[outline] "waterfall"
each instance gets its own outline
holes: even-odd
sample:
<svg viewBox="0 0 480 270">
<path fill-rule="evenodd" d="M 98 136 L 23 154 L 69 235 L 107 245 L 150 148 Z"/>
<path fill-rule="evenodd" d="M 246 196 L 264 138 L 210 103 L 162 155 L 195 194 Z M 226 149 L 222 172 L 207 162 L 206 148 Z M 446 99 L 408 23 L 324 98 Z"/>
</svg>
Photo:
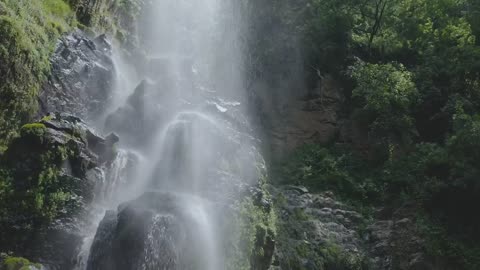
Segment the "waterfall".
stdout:
<svg viewBox="0 0 480 270">
<path fill-rule="evenodd" d="M 237 39 L 241 21 L 230 1 L 158 0 L 149 2 L 143 11 L 139 25 L 139 40 L 147 55 L 142 71 L 132 75 L 132 67 L 118 56 L 115 61 L 118 75 L 113 98 L 106 115 L 99 117 L 109 131 L 119 133 L 121 141 L 116 159 L 105 167 L 92 173 L 98 185 L 90 228 L 79 256 L 77 269 L 98 270 L 202 269 L 215 270 L 225 269 L 225 252 L 221 227 L 232 201 L 258 179 L 258 167 L 261 157 L 255 147 L 256 142 L 246 120 L 242 84 L 242 52 Z"/>
</svg>

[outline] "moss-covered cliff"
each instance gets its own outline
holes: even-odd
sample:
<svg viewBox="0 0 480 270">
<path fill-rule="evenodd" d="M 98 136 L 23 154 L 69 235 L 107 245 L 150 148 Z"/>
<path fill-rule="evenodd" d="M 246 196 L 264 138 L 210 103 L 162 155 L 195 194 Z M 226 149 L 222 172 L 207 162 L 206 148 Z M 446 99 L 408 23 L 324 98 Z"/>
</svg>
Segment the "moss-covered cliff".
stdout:
<svg viewBox="0 0 480 270">
<path fill-rule="evenodd" d="M 0 75 L 2 83 L 0 87 L 0 107 L 2 112 L 0 116 L 0 148 L 5 149 L 5 144 L 15 137 L 22 123 L 28 122 L 35 113 L 37 108 L 36 98 L 40 88 L 50 71 L 50 57 L 57 41 L 61 34 L 71 29 L 76 23 L 74 14 L 69 5 L 62 0 L 33 1 L 13 0 L 5 0 L 0 2 L 0 33 L 2 37 L 0 44 Z"/>
</svg>

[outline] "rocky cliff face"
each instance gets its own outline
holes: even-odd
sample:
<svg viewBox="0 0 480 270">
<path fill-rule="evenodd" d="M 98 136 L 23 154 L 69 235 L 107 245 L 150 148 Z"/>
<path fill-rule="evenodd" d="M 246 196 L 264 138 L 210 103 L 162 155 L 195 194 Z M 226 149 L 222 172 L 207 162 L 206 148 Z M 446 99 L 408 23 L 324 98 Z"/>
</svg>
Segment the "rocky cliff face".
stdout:
<svg viewBox="0 0 480 270">
<path fill-rule="evenodd" d="M 271 133 L 272 155 L 278 157 L 284 157 L 303 144 L 314 143 L 325 144 L 332 141 L 337 136 L 340 129 L 342 119 L 339 116 L 339 112 L 342 106 L 343 99 L 342 90 L 333 77 L 327 76 L 320 81 L 314 91 L 296 100 L 286 103 L 282 112 L 283 116 L 280 118 L 273 118 Z"/>
<path fill-rule="evenodd" d="M 366 217 L 340 201 L 332 192 L 316 193 L 310 193 L 305 187 L 297 186 L 284 186 L 275 189 L 274 194 L 278 211 L 278 229 L 277 248 L 273 265 L 273 269 L 304 269 L 309 270 L 326 269 L 403 270 L 420 269 L 424 270 L 445 269 L 455 269 L 455 267 L 447 265 L 441 260 L 430 258 L 425 255 L 425 244 L 416 224 L 413 206 L 406 206 L 391 212 L 387 209 L 376 209 L 373 219 Z"/>
<path fill-rule="evenodd" d="M 51 58 L 52 70 L 48 80 L 41 89 L 39 96 L 40 111 L 38 115 L 44 115 L 50 112 L 63 112 L 72 114 L 85 120 L 90 120 L 95 118 L 102 114 L 111 97 L 112 86 L 115 74 L 114 66 L 111 57 L 111 45 L 104 35 L 102 35 L 94 39 L 89 38 L 82 32 L 78 30 L 63 37 L 58 42 L 53 57 Z"/>
<path fill-rule="evenodd" d="M 40 51 L 42 57 L 49 58 L 50 65 L 44 65 L 45 72 L 34 82 L 40 86 L 31 97 L 38 100 L 39 104 L 35 122 L 23 126 L 19 131 L 19 136 L 9 143 L 7 150 L 1 157 L 0 168 L 0 200 L 2 204 L 0 222 L 0 251 L 26 257 L 33 261 L 42 263 L 48 269 L 73 269 L 77 255 L 85 237 L 85 228 L 91 225 L 89 218 L 92 202 L 102 195 L 102 191 L 117 174 L 127 173 L 122 171 L 110 172 L 119 169 L 117 159 L 121 159 L 114 146 L 119 139 L 116 135 L 101 136 L 84 122 L 96 119 L 108 105 L 112 94 L 112 83 L 116 74 L 112 59 L 112 47 L 105 34 L 94 38 L 91 30 L 88 35 L 81 31 L 72 29 L 69 33 L 60 37 L 51 51 L 45 49 L 50 47 L 50 41 L 31 49 Z M 81 1 L 71 0 L 69 5 L 77 14 L 78 19 L 83 25 L 99 28 L 100 23 L 118 26 L 108 34 L 113 35 L 118 31 L 125 31 L 127 26 L 134 30 L 131 14 L 119 14 L 121 9 L 113 5 L 115 1 Z M 24 259 L 7 256 L 5 260 L 2 253 L 0 269 L 18 269 L 30 266 L 37 267 Z M 45 19 L 43 15 L 58 16 L 57 11 L 40 3 L 20 14 Z M 8 16 L 18 16 L 15 1 L 0 5 L 0 13 L 8 12 Z M 51 35 L 47 26 L 43 29 L 40 21 L 38 35 L 43 36 L 43 30 L 52 36 L 52 46 L 59 35 Z M 14 38 L 1 43 L 11 43 L 11 51 L 23 50 Z M 10 74 L 21 79 L 24 71 L 20 67 Z M 69 11 L 66 22 L 70 22 L 70 11 L 63 2 L 57 4 Z M 30 81 L 21 81 L 18 86 L 31 87 Z M 23 35 L 22 30 L 5 25 L 5 31 L 14 29 Z M 56 26 L 61 31 L 71 30 L 66 25 Z M 114 12 L 118 15 L 113 22 L 107 21 Z M 34 67 L 29 68 L 24 60 L 25 70 L 38 70 Z M 133 162 L 128 155 L 126 163 Z M 36 14 L 27 14 L 36 11 L 44 13 Z M 31 106 L 31 110 L 36 110 L 37 106 Z M 118 27 L 120 21 L 125 24 Z M 37 35 L 31 35 L 34 41 Z M 18 59 L 12 55 L 12 61 Z M 26 118 L 22 121 L 33 121 Z"/>
<path fill-rule="evenodd" d="M 277 249 L 274 263 L 275 269 L 359 269 L 364 269 L 368 262 L 367 249 L 361 236 L 358 232 L 364 221 L 362 215 L 336 200 L 332 193 L 315 194 L 309 193 L 305 187 L 291 186 L 286 186 L 275 189 L 274 195 L 278 209 L 278 222 L 279 232 L 277 242 Z"/>
<path fill-rule="evenodd" d="M 22 135 L 13 141 L 3 157 L 2 165 L 12 178 L 11 189 L 9 196 L 10 202 L 8 206 L 6 215 L 1 217 L 0 250 L 10 251 L 29 258 L 53 269 L 72 269 L 74 264 L 72 260 L 82 242 L 82 227 L 87 226 L 85 216 L 96 193 L 95 191 L 102 183 L 97 182 L 89 176 L 93 170 L 113 161 L 116 155 L 113 145 L 119 140 L 114 135 L 104 138 L 98 135 L 78 118 L 67 114 L 59 113 L 50 115 L 37 123 L 27 125 L 22 128 Z"/>
</svg>

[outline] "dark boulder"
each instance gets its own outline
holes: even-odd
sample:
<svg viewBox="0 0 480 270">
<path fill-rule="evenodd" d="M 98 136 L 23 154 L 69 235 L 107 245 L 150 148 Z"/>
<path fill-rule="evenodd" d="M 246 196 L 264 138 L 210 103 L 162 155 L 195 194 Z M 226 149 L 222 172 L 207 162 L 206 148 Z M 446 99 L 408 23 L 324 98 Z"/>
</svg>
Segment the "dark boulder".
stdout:
<svg viewBox="0 0 480 270">
<path fill-rule="evenodd" d="M 1 169 L 8 172 L 11 178 L 11 189 L 9 203 L 6 207 L 7 211 L 5 216 L 0 217 L 0 251 L 13 251 L 14 253 L 41 263 L 51 269 L 72 269 L 72 260 L 75 256 L 77 248 L 81 245 L 83 240 L 82 229 L 85 225 L 83 217 L 94 198 L 96 185 L 95 179 L 89 177 L 89 172 L 112 161 L 115 152 L 113 145 L 119 138 L 112 134 L 106 139 L 98 135 L 92 130 L 88 128 L 82 120 L 74 116 L 66 114 L 57 114 L 44 117 L 41 121 L 22 127 L 20 136 L 12 142 L 2 158 Z"/>
<path fill-rule="evenodd" d="M 105 123 L 105 130 L 109 132 L 117 132 L 127 144 L 134 145 L 145 145 L 145 141 L 150 140 L 152 135 L 154 135 L 160 124 L 166 120 L 173 110 L 182 101 L 171 95 L 174 89 L 163 86 L 159 83 L 147 80 L 142 80 L 131 95 L 127 99 L 126 103 L 108 116 Z"/>
<path fill-rule="evenodd" d="M 208 249 L 201 234 L 202 228 L 195 216 L 190 213 L 190 209 L 186 204 L 184 197 L 170 193 L 149 192 L 137 199 L 120 205 L 117 212 L 111 211 L 107 212 L 97 231 L 91 250 L 87 270 L 120 270 L 143 269 L 149 270 L 162 269 L 166 270 L 175 269 L 190 269 L 194 266 L 199 269 L 209 269 L 208 264 L 204 260 L 209 260 L 203 252 Z"/>
<path fill-rule="evenodd" d="M 93 40 L 89 38 L 81 31 L 75 31 L 59 40 L 54 54 L 51 58 L 52 70 L 48 80 L 42 88 L 39 95 L 40 115 L 55 111 L 65 112 L 87 120 L 96 117 L 103 112 L 103 110 L 111 95 L 112 86 L 115 74 L 114 66 L 111 57 L 111 46 L 105 35 L 101 35 Z"/>
</svg>

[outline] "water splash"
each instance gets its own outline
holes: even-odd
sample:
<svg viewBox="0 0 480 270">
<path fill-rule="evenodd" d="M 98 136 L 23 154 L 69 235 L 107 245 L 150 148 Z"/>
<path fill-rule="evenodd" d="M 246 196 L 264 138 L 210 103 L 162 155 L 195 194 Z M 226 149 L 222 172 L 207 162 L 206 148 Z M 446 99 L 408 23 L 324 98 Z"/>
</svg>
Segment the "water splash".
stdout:
<svg viewBox="0 0 480 270">
<path fill-rule="evenodd" d="M 141 141 L 134 144 L 124 144 L 119 146 L 137 152 L 136 173 L 129 172 L 130 151 L 120 150 L 115 160 L 107 166 L 92 173 L 99 186 L 92 216 L 92 224 L 79 257 L 78 269 L 97 269 L 105 258 L 98 257 L 93 250 L 103 249 L 102 252 L 115 254 L 128 246 L 116 246 L 112 248 L 107 242 L 118 236 L 115 226 L 125 226 L 138 232 L 138 237 L 145 237 L 138 245 L 140 262 L 131 270 L 176 269 L 199 269 L 218 270 L 225 269 L 221 235 L 218 231 L 218 225 L 222 220 L 221 206 L 227 203 L 255 174 L 258 157 L 252 138 L 245 127 L 240 128 L 246 118 L 239 109 L 243 103 L 243 82 L 241 50 L 238 46 L 237 31 L 240 27 L 238 14 L 232 7 L 224 8 L 236 1 L 207 0 L 203 1 L 183 0 L 155 0 L 145 9 L 140 21 L 140 42 L 147 53 L 146 63 L 141 73 L 131 75 L 131 67 L 119 58 L 115 62 L 118 72 L 115 96 L 107 111 L 110 115 L 126 104 L 136 110 L 142 110 L 140 114 L 129 114 L 127 109 L 120 117 L 120 121 L 148 123 L 142 130 L 137 127 L 122 129 L 122 134 Z M 117 212 L 107 212 L 103 221 L 99 214 L 109 209 L 117 209 Z M 136 225 L 124 217 L 140 217 Z M 139 77 L 144 79 L 143 84 L 135 89 Z M 99 118 L 100 123 L 108 118 L 107 114 Z M 236 13 L 230 16 L 225 11 Z M 243 121 L 234 123 L 235 118 Z"/>
</svg>

